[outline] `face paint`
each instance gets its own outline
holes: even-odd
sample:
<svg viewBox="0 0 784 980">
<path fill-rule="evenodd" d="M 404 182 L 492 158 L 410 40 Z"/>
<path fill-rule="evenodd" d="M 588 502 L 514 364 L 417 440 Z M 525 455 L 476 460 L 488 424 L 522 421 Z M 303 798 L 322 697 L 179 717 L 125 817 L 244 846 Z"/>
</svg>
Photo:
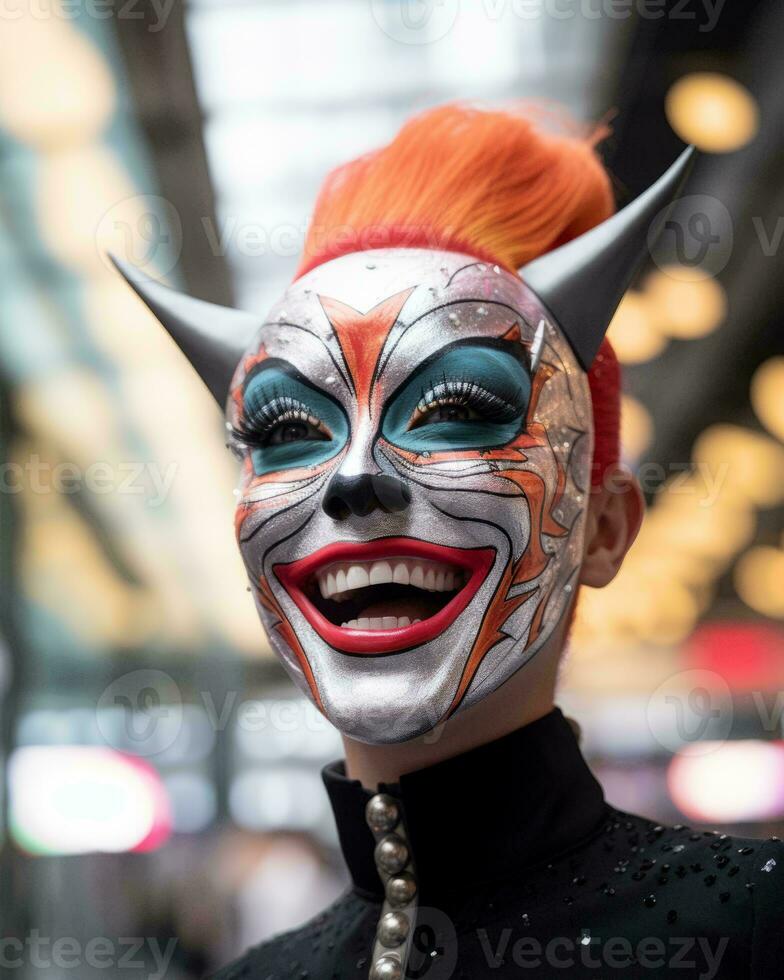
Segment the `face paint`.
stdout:
<svg viewBox="0 0 784 980">
<path fill-rule="evenodd" d="M 241 360 L 232 384 L 228 420 L 244 464 L 236 533 L 260 614 L 272 645 L 294 679 L 342 732 L 369 743 L 395 742 L 420 734 L 496 689 L 540 650 L 567 610 L 580 564 L 592 449 L 590 394 L 586 376 L 564 336 L 518 277 L 463 255 L 408 248 L 351 254 L 320 266 L 291 286 Z M 542 350 L 532 371 L 531 347 L 543 320 Z"/>
<path fill-rule="evenodd" d="M 381 743 L 415 737 L 494 690 L 540 650 L 568 609 L 580 563 L 593 438 L 587 374 L 618 303 L 644 260 L 694 159 L 689 147 L 653 185 L 618 213 L 511 274 L 461 254 L 409 248 L 359 252 L 319 265 L 292 285 L 261 329 L 254 315 L 197 300 L 150 280 L 127 263 L 113 258 L 118 270 L 162 323 L 221 406 L 231 385 L 228 426 L 245 464 L 236 532 L 261 616 L 273 646 L 294 678 L 339 729 L 356 738 Z"/>
</svg>

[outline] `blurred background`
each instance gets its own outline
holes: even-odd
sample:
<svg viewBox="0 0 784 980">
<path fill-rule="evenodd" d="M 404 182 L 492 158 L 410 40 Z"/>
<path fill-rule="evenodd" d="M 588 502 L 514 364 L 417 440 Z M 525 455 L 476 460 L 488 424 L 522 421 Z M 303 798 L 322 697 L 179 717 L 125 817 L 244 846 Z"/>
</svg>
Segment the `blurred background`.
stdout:
<svg viewBox="0 0 784 980">
<path fill-rule="evenodd" d="M 343 887 L 344 877 L 318 769 L 341 752 L 337 734 L 298 697 L 269 654 L 249 596 L 231 532 L 236 465 L 223 446 L 222 422 L 209 396 L 151 317 L 105 263 L 107 248 L 204 299 L 263 312 L 292 277 L 317 187 L 328 168 L 389 139 L 410 112 L 447 100 L 541 99 L 566 105 L 581 121 L 609 121 L 613 132 L 601 148 L 622 205 L 650 185 L 689 139 L 704 150 L 678 215 L 616 316 L 610 334 L 625 368 L 623 452 L 647 491 L 649 516 L 620 577 L 609 589 L 582 596 L 560 703 L 582 726 L 584 747 L 612 803 L 661 819 L 764 836 L 784 830 L 784 282 L 784 117 L 784 7 L 775 0 L 525 0 L 5 0 L 0 6 L 0 748 L 4 773 L 0 827 L 0 937 L 16 978 L 74 976 L 126 977 L 121 958 L 147 978 L 196 978 L 268 935 L 307 918 Z"/>
</svg>

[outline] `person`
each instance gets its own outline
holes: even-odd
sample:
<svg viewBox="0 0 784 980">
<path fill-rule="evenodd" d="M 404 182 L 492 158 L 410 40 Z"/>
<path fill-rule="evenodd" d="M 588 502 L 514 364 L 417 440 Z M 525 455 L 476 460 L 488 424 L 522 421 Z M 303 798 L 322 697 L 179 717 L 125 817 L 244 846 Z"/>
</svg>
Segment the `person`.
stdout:
<svg viewBox="0 0 784 980">
<path fill-rule="evenodd" d="M 123 262 L 117 265 L 182 348 L 227 413 L 228 441 L 243 463 L 235 530 L 256 602 L 271 644 L 296 683 L 343 735 L 346 759 L 323 772 L 352 886 L 333 906 L 305 925 L 257 947 L 218 974 L 219 980 L 290 978 L 484 978 L 582 976 L 773 978 L 784 961 L 783 845 L 659 825 L 612 809 L 583 759 L 573 728 L 554 705 L 557 675 L 580 588 L 605 586 L 615 575 L 642 522 L 643 502 L 635 479 L 619 460 L 619 366 L 604 331 L 690 166 L 690 149 L 646 192 L 615 215 L 610 182 L 594 148 L 600 134 L 555 133 L 522 112 L 447 105 L 413 117 L 389 145 L 336 169 L 323 183 L 296 279 L 265 319 L 205 304 L 146 280 Z"/>
</svg>

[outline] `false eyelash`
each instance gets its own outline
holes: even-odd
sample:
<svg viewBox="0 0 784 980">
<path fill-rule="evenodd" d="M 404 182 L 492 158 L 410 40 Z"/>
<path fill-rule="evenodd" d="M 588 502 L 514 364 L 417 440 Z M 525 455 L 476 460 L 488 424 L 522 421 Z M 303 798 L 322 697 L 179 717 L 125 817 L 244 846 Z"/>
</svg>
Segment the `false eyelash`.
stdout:
<svg viewBox="0 0 784 980">
<path fill-rule="evenodd" d="M 515 420 L 524 411 L 526 402 L 522 390 L 518 388 L 513 392 L 510 400 L 490 392 L 471 379 L 450 378 L 444 377 L 442 381 L 428 389 L 423 389 L 416 409 L 417 413 L 424 413 L 433 408 L 443 405 L 460 405 L 474 409 L 483 414 L 488 421 L 499 422 L 507 422 Z"/>
<path fill-rule="evenodd" d="M 290 396 L 273 392 L 273 397 L 263 405 L 246 408 L 246 415 L 237 426 L 232 428 L 232 436 L 240 446 L 262 448 L 267 445 L 269 436 L 275 427 L 282 422 L 295 421 L 310 423 L 316 427 L 321 427 L 320 420 L 314 416 L 302 402 Z"/>
</svg>

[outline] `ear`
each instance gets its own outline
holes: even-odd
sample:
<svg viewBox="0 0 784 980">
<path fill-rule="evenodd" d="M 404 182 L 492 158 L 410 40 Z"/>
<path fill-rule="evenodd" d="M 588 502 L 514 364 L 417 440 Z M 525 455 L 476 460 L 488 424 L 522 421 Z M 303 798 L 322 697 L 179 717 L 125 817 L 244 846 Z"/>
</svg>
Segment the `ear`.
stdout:
<svg viewBox="0 0 784 980">
<path fill-rule="evenodd" d="M 610 583 L 618 572 L 625 556 L 637 536 L 644 514 L 645 505 L 641 490 L 633 474 L 625 467 L 617 466 L 607 471 L 601 486 L 594 489 L 590 495 L 586 526 L 583 563 L 580 574 L 580 583 L 597 588 L 603 587 Z"/>
</svg>

